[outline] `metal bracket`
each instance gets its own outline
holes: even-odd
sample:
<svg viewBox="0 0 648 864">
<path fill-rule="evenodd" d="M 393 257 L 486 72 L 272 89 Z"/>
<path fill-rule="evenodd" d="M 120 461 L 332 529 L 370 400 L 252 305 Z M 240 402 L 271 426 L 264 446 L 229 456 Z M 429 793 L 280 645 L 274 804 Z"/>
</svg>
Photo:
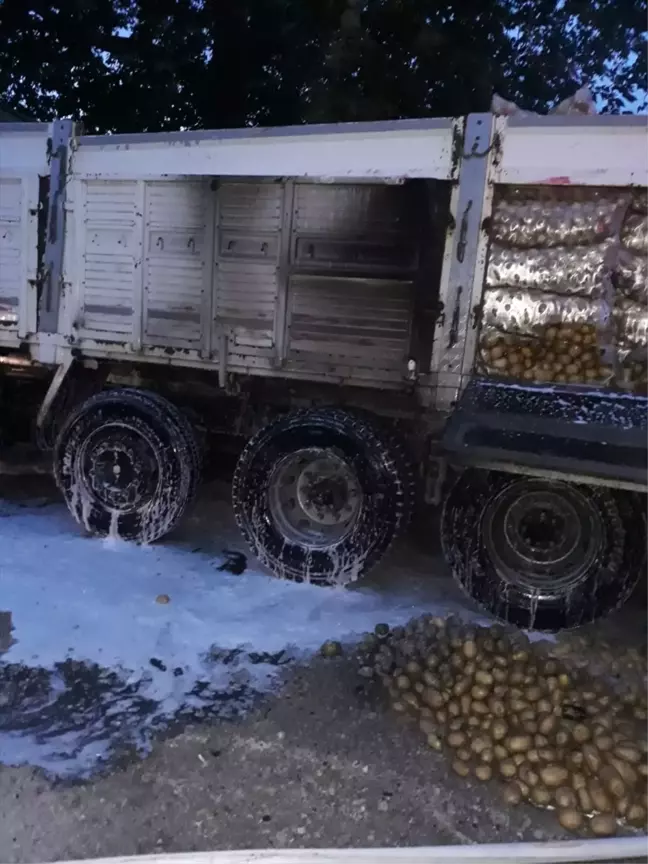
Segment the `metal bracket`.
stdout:
<svg viewBox="0 0 648 864">
<path fill-rule="evenodd" d="M 51 145 L 49 150 L 50 172 L 50 182 L 46 234 L 42 270 L 43 277 L 38 316 L 38 331 L 52 333 L 58 330 L 58 315 L 62 290 L 65 223 L 65 203 L 69 145 L 74 133 L 74 124 L 72 120 L 55 120 L 52 125 Z"/>
<path fill-rule="evenodd" d="M 63 362 L 59 365 L 51 381 L 45 396 L 41 404 L 37 414 L 36 425 L 39 432 L 43 430 L 49 418 L 50 413 L 55 400 L 63 385 L 75 360 L 72 352 L 68 351 L 65 355 Z"/>
</svg>

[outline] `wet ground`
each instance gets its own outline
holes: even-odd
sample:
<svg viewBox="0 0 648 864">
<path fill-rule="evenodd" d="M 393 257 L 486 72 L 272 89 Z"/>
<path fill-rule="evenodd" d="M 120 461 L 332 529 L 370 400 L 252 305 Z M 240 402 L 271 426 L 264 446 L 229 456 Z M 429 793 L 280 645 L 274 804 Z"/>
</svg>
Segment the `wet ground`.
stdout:
<svg viewBox="0 0 648 864">
<path fill-rule="evenodd" d="M 425 747 L 415 729 L 389 711 L 378 688 L 360 678 L 351 651 L 358 634 L 383 620 L 396 625 L 424 612 L 479 617 L 454 586 L 426 531 L 414 532 L 360 588 L 344 591 L 283 583 L 268 577 L 249 559 L 233 525 L 225 485 L 211 484 L 176 536 L 150 549 L 83 537 L 57 501 L 56 493 L 45 478 L 0 478 L 0 609 L 12 615 L 0 617 L 0 856 L 2 863 L 240 847 L 410 845 L 566 837 L 551 814 L 526 806 L 507 808 L 496 784 L 480 785 L 452 774 L 444 756 Z M 560 639 L 559 650 L 616 680 L 641 674 L 645 656 L 645 609 L 637 601 L 606 622 Z M 317 656 L 318 645 L 333 637 L 347 645 L 346 656 L 327 661 Z"/>
</svg>

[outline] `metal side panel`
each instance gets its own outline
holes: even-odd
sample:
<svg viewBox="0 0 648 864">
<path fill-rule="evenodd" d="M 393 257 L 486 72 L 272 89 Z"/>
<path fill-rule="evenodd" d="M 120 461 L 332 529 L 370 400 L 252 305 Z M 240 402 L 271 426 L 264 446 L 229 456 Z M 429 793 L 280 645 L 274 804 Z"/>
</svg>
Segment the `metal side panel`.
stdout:
<svg viewBox="0 0 648 864">
<path fill-rule="evenodd" d="M 211 130 L 127 135 L 81 136 L 73 159 L 74 171 L 82 176 L 129 179 L 153 179 L 159 176 L 184 174 L 227 177 L 270 177 L 359 178 L 397 178 L 401 177 L 451 179 L 456 171 L 454 137 L 463 122 L 459 119 L 444 118 L 365 123 L 314 125 L 280 128 L 249 128 L 234 130 Z"/>
<path fill-rule="evenodd" d="M 19 339 L 36 330 L 36 321 L 38 222 L 38 174 L 31 173 L 23 176 L 0 177 L 0 329 L 6 334 L 13 331 Z"/>
<path fill-rule="evenodd" d="M 289 287 L 290 311 L 288 330 L 288 361 L 310 364 L 327 363 L 334 365 L 342 364 L 369 369 L 377 379 L 382 378 L 385 371 L 404 375 L 407 367 L 410 334 L 413 282 L 371 278 L 359 278 L 323 275 L 319 276 L 292 276 Z"/>
<path fill-rule="evenodd" d="M 131 342 L 136 308 L 141 301 L 141 212 L 138 208 L 141 196 L 141 184 L 135 181 L 85 180 L 78 186 L 76 232 L 79 311 L 74 324 L 80 336 L 109 341 Z"/>
<path fill-rule="evenodd" d="M 387 186 L 383 184 L 347 183 L 323 184 L 300 182 L 295 185 L 291 233 L 287 311 L 286 368 L 327 368 L 333 378 L 342 377 L 350 383 L 360 383 L 403 380 L 406 374 L 410 347 L 415 275 L 419 259 L 420 209 L 424 202 L 414 185 Z"/>
<path fill-rule="evenodd" d="M 648 181 L 648 150 L 647 143 L 648 123 L 645 117 L 631 116 L 568 116 L 498 118 L 497 123 L 500 156 L 495 175 L 495 182 L 512 184 L 624 186 L 629 185 L 645 185 Z"/>
<path fill-rule="evenodd" d="M 206 180 L 146 182 L 144 252 L 144 300 L 143 309 L 144 343 L 176 347 L 195 348 L 201 343 L 203 318 L 203 296 L 205 281 L 205 271 L 209 265 L 209 210 L 213 196 Z"/>
<path fill-rule="evenodd" d="M 20 297 L 25 290 L 26 263 L 25 259 L 27 242 L 23 213 L 23 203 L 25 195 L 24 180 L 18 177 L 0 178 L 0 326 L 4 332 L 18 330 Z"/>
<path fill-rule="evenodd" d="M 284 184 L 273 182 L 222 182 L 218 189 L 215 252 L 216 266 L 214 285 L 214 346 L 224 333 L 230 342 L 228 348 L 232 364 L 239 367 L 246 367 L 252 358 L 270 358 L 274 352 L 279 286 L 278 268 L 281 248 Z"/>
</svg>

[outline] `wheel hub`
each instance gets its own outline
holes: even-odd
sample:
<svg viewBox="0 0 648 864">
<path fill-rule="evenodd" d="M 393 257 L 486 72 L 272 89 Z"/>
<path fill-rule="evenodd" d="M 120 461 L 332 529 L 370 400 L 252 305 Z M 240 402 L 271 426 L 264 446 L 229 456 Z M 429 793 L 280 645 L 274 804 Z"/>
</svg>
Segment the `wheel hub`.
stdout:
<svg viewBox="0 0 648 864">
<path fill-rule="evenodd" d="M 599 553 L 604 529 L 600 517 L 588 498 L 581 494 L 576 487 L 539 480 L 535 481 L 524 480 L 507 487 L 489 503 L 484 513 L 482 524 L 485 545 L 504 579 L 541 596 L 545 594 L 567 593 L 589 569 Z"/>
<path fill-rule="evenodd" d="M 339 542 L 350 530 L 359 513 L 362 500 L 362 492 L 354 471 L 348 463 L 332 451 L 311 448 L 291 454 L 277 466 L 270 480 L 269 491 L 270 512 L 281 531 L 287 538 L 302 545 L 322 547 Z"/>
<path fill-rule="evenodd" d="M 113 425 L 101 428 L 87 440 L 81 454 L 89 494 L 103 506 L 119 512 L 139 507 L 154 496 L 159 480 L 159 468 L 153 448 L 144 436 L 135 430 Z"/>
</svg>

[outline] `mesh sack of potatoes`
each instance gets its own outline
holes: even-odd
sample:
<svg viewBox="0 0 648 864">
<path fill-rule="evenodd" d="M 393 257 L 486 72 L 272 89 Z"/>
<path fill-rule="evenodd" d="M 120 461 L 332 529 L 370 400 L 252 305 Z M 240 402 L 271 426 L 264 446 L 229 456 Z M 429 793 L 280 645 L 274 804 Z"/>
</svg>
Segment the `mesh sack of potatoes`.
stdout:
<svg viewBox="0 0 648 864">
<path fill-rule="evenodd" d="M 588 324 L 572 326 L 568 324 L 547 327 L 541 337 L 528 337 L 502 333 L 494 330 L 481 331 L 478 368 L 481 373 L 534 383 L 559 383 L 605 385 L 611 381 L 614 373 L 613 364 L 605 357 L 606 351 L 598 346 L 596 329 Z"/>
<path fill-rule="evenodd" d="M 619 291 L 628 298 L 644 304 L 648 304 L 648 260 L 645 253 L 641 254 L 635 254 L 624 249 L 619 252 L 617 268 L 614 277 L 614 281 Z"/>
<path fill-rule="evenodd" d="M 609 295 L 611 288 L 611 276 L 616 264 L 617 254 L 616 244 L 611 239 L 595 245 L 570 248 L 563 246 L 541 249 L 525 249 L 509 248 L 495 243 L 491 247 L 485 282 L 489 288 L 504 287 L 516 287 L 534 290 L 541 290 L 564 295 L 570 295 L 595 298 Z"/>
<path fill-rule="evenodd" d="M 556 295 L 502 288 L 487 290 L 484 294 L 479 351 L 480 371 L 535 383 L 608 384 L 614 375 L 610 308 L 606 301 Z"/>
<path fill-rule="evenodd" d="M 634 212 L 629 212 L 623 224 L 621 234 L 621 241 L 624 248 L 631 251 L 644 256 L 648 253 L 648 215 Z"/>
<path fill-rule="evenodd" d="M 615 307 L 614 314 L 617 331 L 617 347 L 620 364 L 619 376 L 619 383 L 624 387 L 644 396 L 648 390 L 648 308 L 643 304 L 637 303 L 625 298 L 619 298 Z"/>
<path fill-rule="evenodd" d="M 572 193 L 557 197 L 555 192 L 519 190 L 510 191 L 495 204 L 491 219 L 491 237 L 495 242 L 520 248 L 591 245 L 611 237 L 617 232 L 620 216 L 627 205 L 627 196 L 601 194 L 585 199 Z"/>
<path fill-rule="evenodd" d="M 645 351 L 643 358 L 640 352 L 629 352 L 621 362 L 620 367 L 619 382 L 624 389 L 630 390 L 639 395 L 648 396 L 648 364 L 645 357 Z"/>
<path fill-rule="evenodd" d="M 639 214 L 648 215 L 648 189 L 644 188 L 639 188 L 631 191 L 630 207 L 631 211 Z"/>
<path fill-rule="evenodd" d="M 614 314 L 617 330 L 619 355 L 623 357 L 624 352 L 641 352 L 645 353 L 648 348 L 648 309 L 645 305 L 622 298 L 615 307 Z"/>
<path fill-rule="evenodd" d="M 536 291 L 513 288 L 489 288 L 484 292 L 482 312 L 482 324 L 484 328 L 495 328 L 505 333 L 541 337 L 546 335 L 546 328 L 563 324 L 571 332 L 581 326 L 586 325 L 602 335 L 609 330 L 611 323 L 611 311 L 608 302 L 601 298 L 594 300 L 582 297 L 564 296 Z M 588 337 L 587 344 L 592 340 Z"/>
<path fill-rule="evenodd" d="M 472 628 L 457 621 L 422 616 L 401 627 L 378 626 L 375 633 L 366 635 L 360 647 L 360 675 L 382 681 L 395 712 L 416 721 L 430 748 L 447 753 L 453 770 L 459 777 L 474 777 L 479 781 L 500 780 L 506 802 L 511 806 L 525 801 L 543 808 L 553 808 L 563 829 L 602 836 L 615 834 L 621 824 L 645 828 L 648 808 L 646 781 L 648 774 L 646 727 L 647 709 L 645 687 L 631 685 L 620 694 L 527 641 L 521 634 L 507 633 L 501 626 Z"/>
</svg>

